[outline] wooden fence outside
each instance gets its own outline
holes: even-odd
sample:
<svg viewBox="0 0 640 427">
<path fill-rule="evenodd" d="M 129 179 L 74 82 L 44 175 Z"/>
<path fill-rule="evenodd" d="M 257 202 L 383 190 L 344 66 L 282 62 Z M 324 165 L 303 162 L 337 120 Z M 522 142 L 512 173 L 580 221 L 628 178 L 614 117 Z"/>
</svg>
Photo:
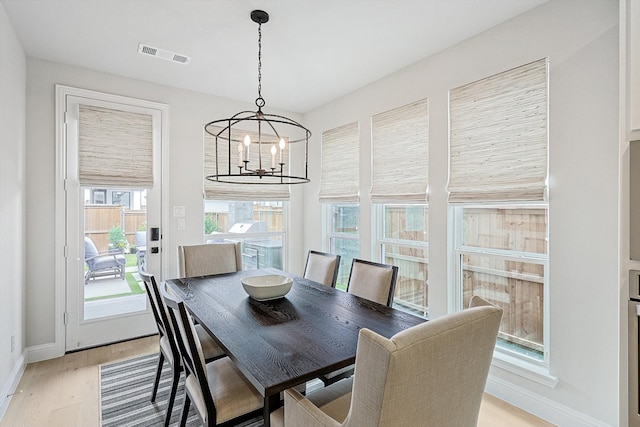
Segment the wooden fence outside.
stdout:
<svg viewBox="0 0 640 427">
<path fill-rule="evenodd" d="M 517 261 L 479 254 L 465 254 L 462 259 L 463 305 L 467 307 L 472 295 L 478 295 L 503 308 L 503 316 L 499 335 L 502 339 L 540 353 L 544 352 L 544 267 L 540 264 Z M 538 209 L 465 209 L 464 226 L 465 245 L 469 246 L 523 252 L 546 253 L 546 211 Z M 385 244 L 386 263 L 397 265 L 400 269 L 396 286 L 395 302 L 408 308 L 428 313 L 428 257 L 424 249 L 393 244 Z M 426 238 L 426 232 L 408 232 L 402 214 L 388 217 L 390 224 L 390 238 L 419 241 Z"/>
<path fill-rule="evenodd" d="M 540 353 L 544 352 L 544 266 L 538 263 L 524 262 L 480 254 L 465 254 L 462 261 L 463 287 L 463 304 L 467 307 L 472 295 L 478 295 L 501 307 L 503 311 L 499 337 L 505 340 Z M 464 245 L 512 251 L 545 254 L 547 249 L 546 212 L 542 209 L 465 209 L 464 226 Z"/>
<path fill-rule="evenodd" d="M 109 247 L 109 232 L 112 227 L 121 227 L 130 246 L 135 246 L 135 234 L 139 228 L 146 229 L 146 211 L 130 210 L 121 206 L 113 205 L 86 205 L 84 210 L 85 228 L 85 236 L 89 237 L 94 243 L 99 251 L 106 251 Z"/>
</svg>

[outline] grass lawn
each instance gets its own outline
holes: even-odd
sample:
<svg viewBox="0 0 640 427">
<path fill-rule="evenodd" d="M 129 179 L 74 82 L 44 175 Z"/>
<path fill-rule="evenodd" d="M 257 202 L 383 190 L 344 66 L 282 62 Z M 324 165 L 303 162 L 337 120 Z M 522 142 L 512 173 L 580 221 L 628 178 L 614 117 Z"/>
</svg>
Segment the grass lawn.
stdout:
<svg viewBox="0 0 640 427">
<path fill-rule="evenodd" d="M 127 293 L 90 298 L 86 298 L 85 301 L 92 301 L 117 298 L 124 296 L 128 296 L 145 293 L 144 289 L 141 285 L 141 283 L 137 282 L 133 275 L 134 272 L 137 273 L 137 268 L 135 272 L 127 271 L 125 273 L 125 280 L 126 280 L 131 292 Z M 125 267 L 129 270 L 129 267 L 137 267 L 137 256 L 134 254 L 125 254 L 126 263 Z"/>
<path fill-rule="evenodd" d="M 129 267 L 137 266 L 137 258 L 136 254 L 125 254 L 126 265 L 124 266 Z"/>
</svg>

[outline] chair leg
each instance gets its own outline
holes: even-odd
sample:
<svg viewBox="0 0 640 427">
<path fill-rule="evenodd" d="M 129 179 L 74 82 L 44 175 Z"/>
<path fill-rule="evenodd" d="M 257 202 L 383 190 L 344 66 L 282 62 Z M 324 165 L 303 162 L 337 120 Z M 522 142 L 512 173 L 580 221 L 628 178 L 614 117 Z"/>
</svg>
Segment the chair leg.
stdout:
<svg viewBox="0 0 640 427">
<path fill-rule="evenodd" d="M 159 352 L 159 356 L 157 369 L 156 376 L 154 383 L 154 385 L 151 398 L 151 402 L 155 402 L 157 392 L 161 375 L 161 373 L 164 361 L 164 354 L 161 352 Z"/>
<path fill-rule="evenodd" d="M 181 417 L 179 426 L 181 427 L 185 427 L 188 416 L 189 409 L 190 405 L 190 399 L 188 393 L 185 391 L 183 407 L 182 408 Z"/>
<path fill-rule="evenodd" d="M 170 422 L 171 417 L 174 403 L 176 395 L 181 371 L 173 366 L 173 374 L 172 387 L 169 398 L 167 408 L 165 419 L 164 427 L 168 427 Z"/>
</svg>

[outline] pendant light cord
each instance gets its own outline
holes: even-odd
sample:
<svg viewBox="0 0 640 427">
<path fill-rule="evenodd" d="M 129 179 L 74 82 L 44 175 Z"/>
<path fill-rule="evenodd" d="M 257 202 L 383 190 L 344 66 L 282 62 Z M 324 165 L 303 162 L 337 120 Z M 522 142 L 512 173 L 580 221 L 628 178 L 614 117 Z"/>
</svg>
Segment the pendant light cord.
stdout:
<svg viewBox="0 0 640 427">
<path fill-rule="evenodd" d="M 262 97 L 261 90 L 261 80 L 262 76 L 261 71 L 262 65 L 261 61 L 262 55 L 261 51 L 262 49 L 262 40 L 261 23 L 259 23 L 258 28 L 258 97 L 256 100 L 256 105 L 260 109 L 265 105 L 265 101 Z"/>
</svg>

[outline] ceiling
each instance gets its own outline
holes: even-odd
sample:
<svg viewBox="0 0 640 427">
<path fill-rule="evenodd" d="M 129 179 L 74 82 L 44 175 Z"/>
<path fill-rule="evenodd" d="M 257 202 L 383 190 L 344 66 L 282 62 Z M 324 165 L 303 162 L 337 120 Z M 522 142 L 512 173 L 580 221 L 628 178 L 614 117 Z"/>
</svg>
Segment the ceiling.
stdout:
<svg viewBox="0 0 640 427">
<path fill-rule="evenodd" d="M 266 106 L 301 113 L 309 111 L 494 26 L 543 3 L 548 0 L 173 0 L 0 0 L 28 56 L 92 69 L 180 88 L 251 102 L 257 97 L 257 78 L 258 26 L 249 17 L 251 10 L 262 9 L 269 13 L 270 21 L 262 26 L 262 93 Z M 191 60 L 187 65 L 138 53 L 139 43 L 189 56 Z"/>
</svg>

